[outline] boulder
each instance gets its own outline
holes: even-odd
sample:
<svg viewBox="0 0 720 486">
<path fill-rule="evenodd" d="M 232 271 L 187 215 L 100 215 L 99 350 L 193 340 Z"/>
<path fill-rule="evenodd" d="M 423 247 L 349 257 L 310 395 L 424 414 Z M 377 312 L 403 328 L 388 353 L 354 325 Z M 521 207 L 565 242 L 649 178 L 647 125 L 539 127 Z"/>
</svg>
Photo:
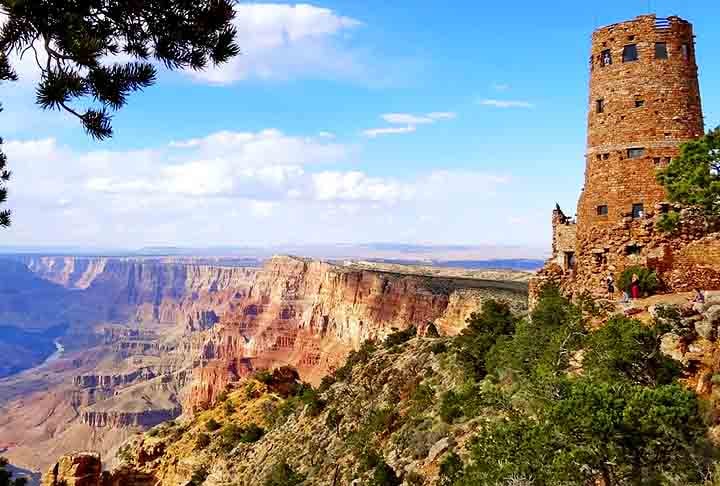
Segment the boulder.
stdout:
<svg viewBox="0 0 720 486">
<path fill-rule="evenodd" d="M 672 333 L 668 333 L 662 336 L 660 349 L 663 354 L 679 362 L 685 363 L 684 348 L 681 337 L 679 335 Z"/>
<path fill-rule="evenodd" d="M 715 325 L 707 319 L 704 319 L 695 323 L 695 330 L 698 335 L 708 340 L 714 340 L 715 336 Z"/>
<path fill-rule="evenodd" d="M 448 437 L 441 439 L 432 446 L 430 450 L 428 455 L 427 462 L 430 463 L 434 462 L 440 455 L 447 451 L 450 445 Z"/>
<path fill-rule="evenodd" d="M 42 486 L 100 486 L 102 479 L 102 466 L 100 454 L 86 452 L 67 455 L 60 458 L 58 462 L 49 468 L 48 472 L 43 479 Z"/>
<path fill-rule="evenodd" d="M 709 322 L 714 325 L 720 324 L 720 305 L 713 305 L 707 309 L 704 313 L 705 320 Z"/>
</svg>

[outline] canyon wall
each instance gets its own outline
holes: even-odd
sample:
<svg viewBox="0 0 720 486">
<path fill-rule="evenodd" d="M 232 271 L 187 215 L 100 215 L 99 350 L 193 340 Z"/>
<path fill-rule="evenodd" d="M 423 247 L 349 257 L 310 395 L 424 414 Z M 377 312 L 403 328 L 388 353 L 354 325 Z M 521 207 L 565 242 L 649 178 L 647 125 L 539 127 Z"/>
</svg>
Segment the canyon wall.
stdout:
<svg viewBox="0 0 720 486">
<path fill-rule="evenodd" d="M 204 330 L 218 322 L 218 316 L 230 308 L 234 299 L 244 297 L 258 270 L 250 268 L 226 266 L 216 266 L 169 259 L 86 257 L 39 257 L 31 256 L 22 258 L 23 263 L 35 274 L 48 281 L 76 291 L 85 306 L 94 310 L 93 315 L 95 320 L 151 322 L 181 325 L 189 331 Z"/>
<path fill-rule="evenodd" d="M 189 406 L 193 409 L 207 407 L 229 385 L 257 369 L 283 365 L 296 366 L 304 379 L 316 384 L 329 372 L 341 364 L 350 350 L 357 349 L 366 339 L 381 340 L 393 332 L 416 326 L 422 334 L 431 322 L 445 334 L 455 334 L 463 327 L 471 312 L 478 311 L 487 298 L 499 298 L 511 301 L 516 309 L 523 309 L 527 300 L 524 283 L 417 276 L 333 265 L 323 262 L 290 257 L 273 257 L 258 275 L 246 298 L 232 311 L 225 314 L 218 325 L 209 331 L 198 358 Z"/>
</svg>

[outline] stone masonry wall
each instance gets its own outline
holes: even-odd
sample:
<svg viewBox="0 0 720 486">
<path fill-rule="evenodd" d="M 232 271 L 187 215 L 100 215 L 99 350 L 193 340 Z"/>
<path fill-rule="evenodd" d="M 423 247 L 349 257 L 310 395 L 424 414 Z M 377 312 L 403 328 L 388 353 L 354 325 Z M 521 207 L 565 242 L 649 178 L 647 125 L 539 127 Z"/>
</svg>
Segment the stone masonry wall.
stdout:
<svg viewBox="0 0 720 486">
<path fill-rule="evenodd" d="M 666 199 L 664 190 L 656 180 L 656 172 L 678 154 L 681 143 L 701 137 L 704 130 L 696 63 L 692 25 L 677 17 L 659 19 L 654 16 L 641 16 L 634 20 L 601 28 L 594 33 L 592 40 L 586 171 L 585 187 L 578 206 L 578 231 L 581 236 L 593 228 L 616 225 L 631 213 L 633 205 L 643 203 L 646 211 Z M 623 51 L 636 48 L 638 59 L 623 61 Z M 657 58 L 655 47 L 660 44 L 666 45 L 667 59 Z M 638 148 L 644 151 L 635 158 L 627 152 Z M 612 63 L 602 59 L 609 54 Z M 607 206 L 607 214 L 598 209 Z"/>
</svg>

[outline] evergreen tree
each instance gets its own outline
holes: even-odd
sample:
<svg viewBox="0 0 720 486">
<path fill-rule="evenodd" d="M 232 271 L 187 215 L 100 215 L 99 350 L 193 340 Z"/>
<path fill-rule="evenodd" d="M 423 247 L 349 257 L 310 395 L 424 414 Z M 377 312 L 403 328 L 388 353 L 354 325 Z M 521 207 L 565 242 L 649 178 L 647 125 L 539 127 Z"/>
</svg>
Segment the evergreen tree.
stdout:
<svg viewBox="0 0 720 486">
<path fill-rule="evenodd" d="M 240 52 L 234 40 L 236 31 L 232 24 L 235 13 L 233 0 L 0 0 L 0 14 L 7 16 L 0 32 L 0 82 L 18 80 L 10 59 L 29 57 L 34 60 L 40 73 L 40 79 L 36 92 L 36 103 L 44 109 L 65 111 L 78 118 L 87 133 L 95 139 L 102 140 L 113 136 L 112 113 L 125 105 L 130 94 L 151 86 L 156 80 L 156 70 L 150 60 L 158 61 L 169 69 L 186 69 L 201 70 L 212 64 L 223 64 Z M 7 201 L 6 184 L 10 177 L 5 157 L 0 151 L 0 205 Z M 0 214 L 0 226 L 9 226 L 10 212 L 4 209 Z M 113 56 L 131 57 L 132 62 L 114 62 Z"/>
<path fill-rule="evenodd" d="M 703 208 L 708 214 L 720 215 L 720 126 L 699 140 L 688 142 L 682 146 L 680 155 L 671 161 L 668 167 L 658 174 L 658 180 L 665 186 L 671 201 L 689 206 L 697 206 Z"/>
</svg>

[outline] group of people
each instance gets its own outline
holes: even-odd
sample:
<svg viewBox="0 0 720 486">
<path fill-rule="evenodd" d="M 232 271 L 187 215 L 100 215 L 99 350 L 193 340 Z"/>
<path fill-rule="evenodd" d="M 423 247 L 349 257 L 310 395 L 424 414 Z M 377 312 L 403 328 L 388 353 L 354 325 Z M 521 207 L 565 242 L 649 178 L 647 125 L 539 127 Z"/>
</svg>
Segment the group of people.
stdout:
<svg viewBox="0 0 720 486">
<path fill-rule="evenodd" d="M 631 280 L 630 288 L 626 290 L 623 290 L 622 302 L 627 304 L 631 299 L 634 300 L 641 298 L 641 291 L 640 282 L 638 274 L 633 274 Z M 610 299 L 614 299 L 616 292 L 616 287 L 614 275 L 610 272 L 606 278 L 607 292 Z"/>
<path fill-rule="evenodd" d="M 620 303 L 628 303 L 632 300 L 638 300 L 641 296 L 641 289 L 639 277 L 637 274 L 633 274 L 631 280 L 629 290 L 623 290 L 623 295 Z M 607 292 L 610 299 L 614 299 L 616 292 L 616 286 L 614 277 L 612 273 L 609 273 L 606 278 Z M 695 304 L 705 304 L 705 293 L 699 288 L 695 288 L 693 297 L 689 303 L 691 306 Z"/>
</svg>

